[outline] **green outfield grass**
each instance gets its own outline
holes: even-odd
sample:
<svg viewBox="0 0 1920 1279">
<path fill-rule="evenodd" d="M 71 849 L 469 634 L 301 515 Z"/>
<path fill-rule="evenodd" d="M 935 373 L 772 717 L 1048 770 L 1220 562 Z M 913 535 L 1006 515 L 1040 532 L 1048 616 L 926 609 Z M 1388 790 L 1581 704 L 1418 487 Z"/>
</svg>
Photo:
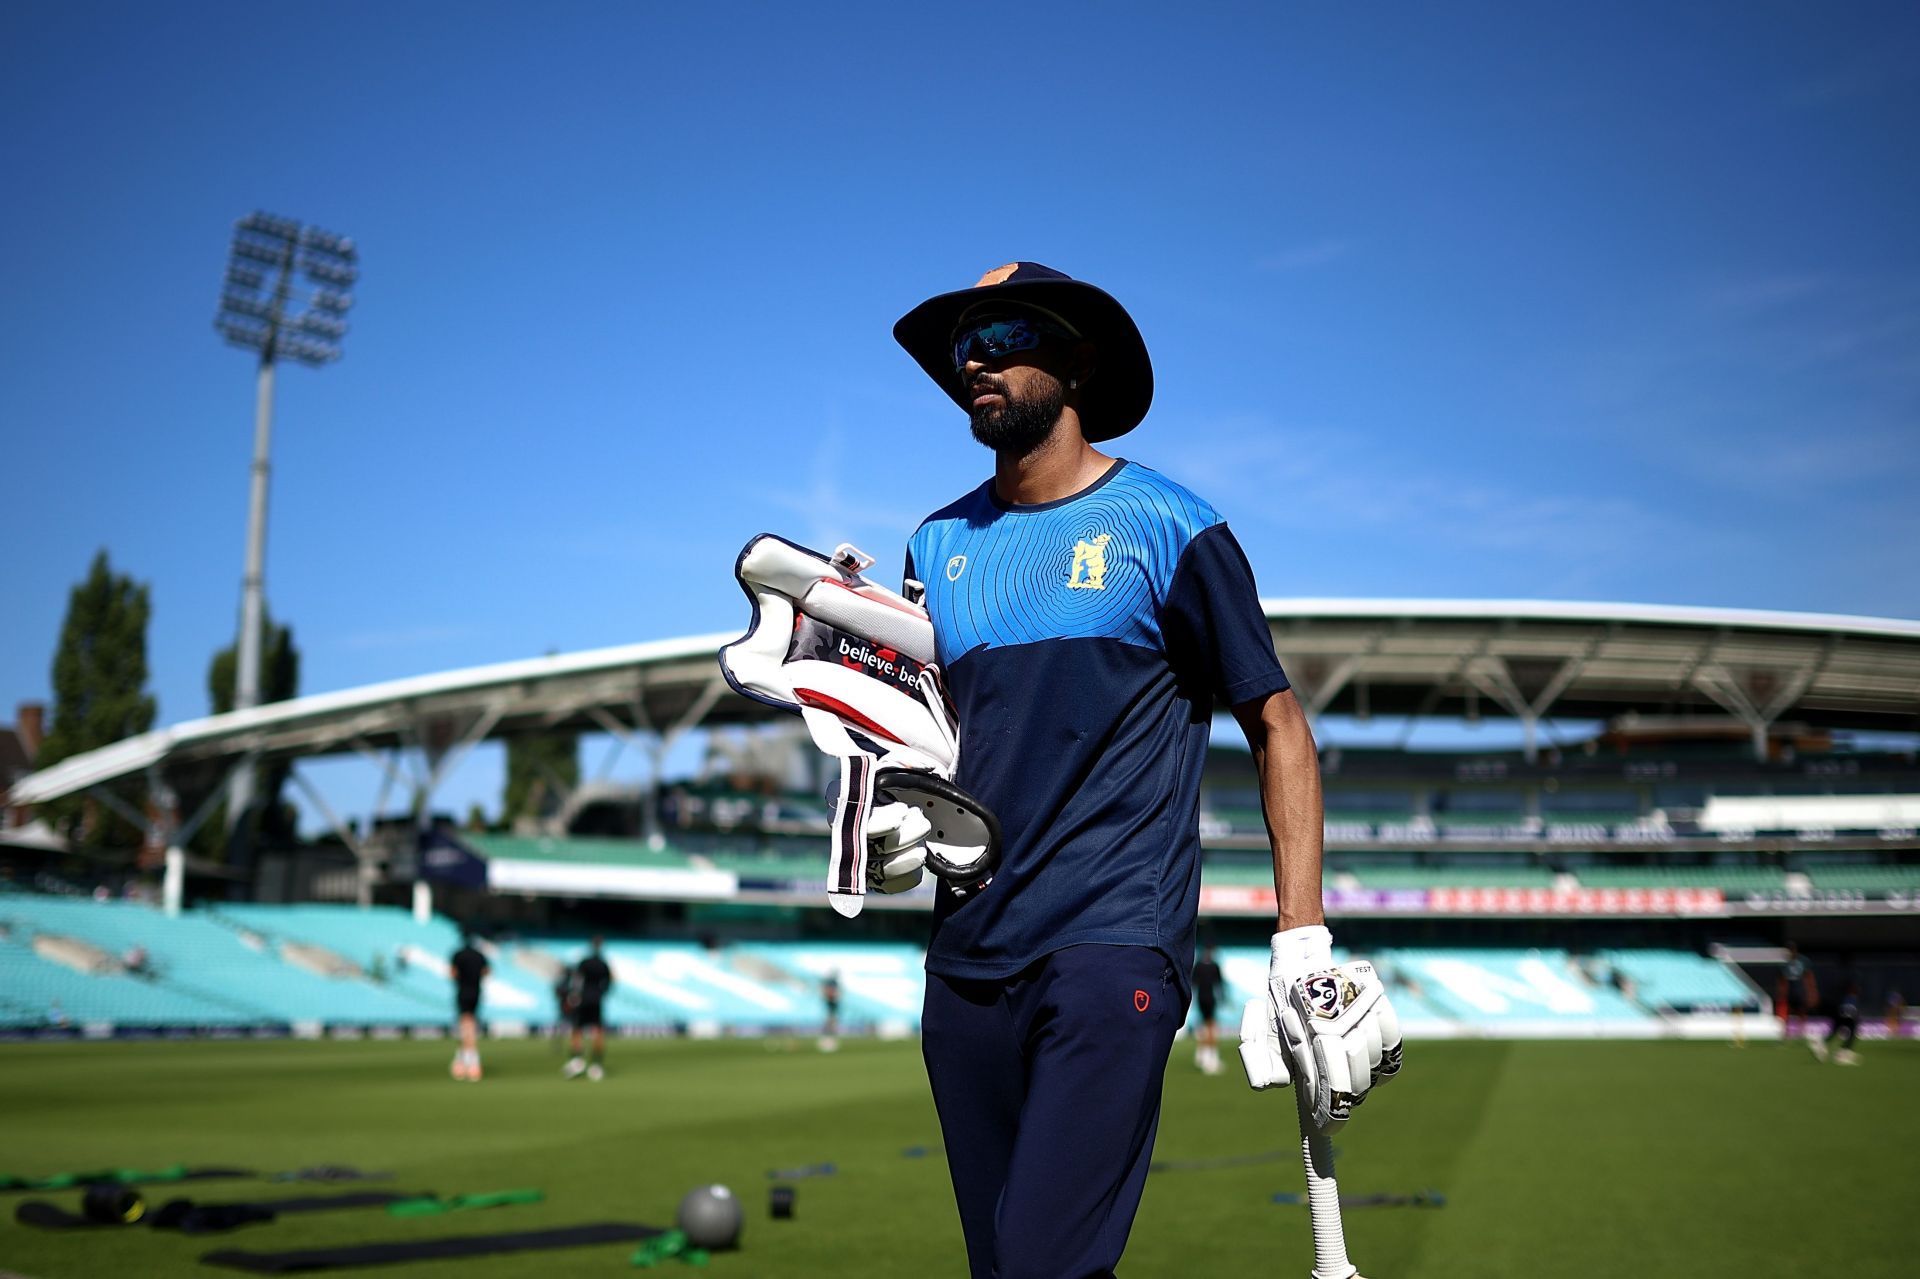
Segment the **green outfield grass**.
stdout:
<svg viewBox="0 0 1920 1279">
<path fill-rule="evenodd" d="M 430 1043 L 113 1043 L 0 1046 L 0 1172 L 33 1175 L 93 1166 L 156 1167 L 182 1161 L 277 1170 L 328 1162 L 394 1170 L 396 1188 L 447 1194 L 540 1186 L 544 1204 L 400 1221 L 375 1210 L 295 1217 L 218 1236 L 184 1237 L 141 1229 L 56 1235 L 16 1226 L 11 1207 L 32 1194 L 1 1194 L 0 1267 L 37 1277 L 223 1274 L 194 1260 L 216 1246 L 262 1250 L 626 1219 L 669 1225 L 680 1193 L 704 1180 L 729 1183 L 749 1206 L 743 1252 L 714 1258 L 711 1276 L 940 1276 L 965 1274 L 960 1241 L 917 1045 L 853 1042 L 831 1057 L 794 1042 L 616 1043 L 605 1083 L 562 1082 L 551 1046 L 528 1041 L 489 1045 L 487 1082 L 471 1087 L 447 1079 L 448 1047 Z M 1350 1193 L 1436 1189 L 1449 1200 L 1442 1210 L 1357 1209 L 1346 1216 L 1355 1258 L 1371 1278 L 1889 1276 L 1915 1273 L 1908 1217 L 1920 1179 L 1920 1045 L 1866 1045 L 1859 1068 L 1819 1067 L 1799 1045 L 1567 1043 L 1414 1043 L 1405 1075 L 1368 1105 L 1338 1140 L 1343 1188 Z M 1296 1156 L 1281 1161 L 1153 1175 L 1122 1272 L 1130 1276 L 1307 1275 L 1311 1251 L 1305 1209 L 1271 1204 L 1272 1193 L 1302 1187 Z M 1291 1147 L 1289 1100 L 1250 1093 L 1236 1076 L 1200 1077 L 1183 1044 L 1172 1066 L 1157 1154 L 1172 1161 L 1255 1154 Z M 618 1247 L 386 1269 L 375 1273 L 427 1276 L 611 1275 L 626 1272 L 628 1248 Z M 799 1182 L 796 1220 L 771 1222 L 765 1209 L 768 1169 L 834 1162 L 837 1174 Z M 263 1183 L 225 1180 L 155 1190 L 214 1200 L 288 1193 Z M 78 1192 L 43 1196 L 73 1207 Z"/>
</svg>

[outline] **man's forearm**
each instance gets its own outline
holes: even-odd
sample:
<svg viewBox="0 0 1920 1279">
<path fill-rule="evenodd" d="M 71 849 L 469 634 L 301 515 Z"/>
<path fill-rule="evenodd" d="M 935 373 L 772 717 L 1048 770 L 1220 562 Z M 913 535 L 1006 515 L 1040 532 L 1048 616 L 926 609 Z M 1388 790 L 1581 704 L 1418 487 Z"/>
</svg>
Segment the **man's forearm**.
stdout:
<svg viewBox="0 0 1920 1279">
<path fill-rule="evenodd" d="M 1256 707 L 1236 708 L 1236 714 L 1248 736 L 1258 774 L 1265 823 L 1272 848 L 1279 930 L 1323 924 L 1322 879 L 1324 816 L 1316 748 L 1305 714 L 1290 690 L 1270 697 Z"/>
</svg>

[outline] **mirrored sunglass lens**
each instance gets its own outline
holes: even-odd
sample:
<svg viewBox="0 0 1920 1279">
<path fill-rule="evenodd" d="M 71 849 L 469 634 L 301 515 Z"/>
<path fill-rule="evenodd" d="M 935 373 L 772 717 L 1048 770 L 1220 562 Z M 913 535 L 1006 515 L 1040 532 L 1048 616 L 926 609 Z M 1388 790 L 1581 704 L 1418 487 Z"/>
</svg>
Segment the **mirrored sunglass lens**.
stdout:
<svg viewBox="0 0 1920 1279">
<path fill-rule="evenodd" d="M 982 325 L 964 334 L 956 340 L 954 348 L 954 361 L 956 368 L 963 366 L 978 351 L 984 358 L 993 358 L 1016 352 L 1033 349 L 1039 345 L 1041 334 L 1033 327 L 1021 319 L 997 321 Z"/>
</svg>

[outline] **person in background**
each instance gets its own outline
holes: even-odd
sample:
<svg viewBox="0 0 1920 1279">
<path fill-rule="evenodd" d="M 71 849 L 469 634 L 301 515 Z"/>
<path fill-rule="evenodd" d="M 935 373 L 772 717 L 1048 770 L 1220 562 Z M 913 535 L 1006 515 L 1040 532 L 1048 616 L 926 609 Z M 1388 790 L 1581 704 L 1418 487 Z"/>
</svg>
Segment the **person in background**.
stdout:
<svg viewBox="0 0 1920 1279">
<path fill-rule="evenodd" d="M 1197 1046 L 1194 1062 L 1202 1072 L 1209 1075 L 1218 1074 L 1221 1068 L 1218 1050 L 1217 1005 L 1219 994 L 1225 983 L 1213 947 L 1209 944 L 1193 967 L 1192 985 L 1198 1017 Z"/>
<path fill-rule="evenodd" d="M 838 970 L 830 970 L 824 978 L 821 987 L 821 996 L 825 1011 L 822 1036 L 817 1044 L 821 1052 L 837 1052 L 839 1027 L 839 1010 L 841 998 L 841 984 Z"/>
<path fill-rule="evenodd" d="M 455 987 L 459 1047 L 452 1066 L 452 1076 L 456 1081 L 477 1082 L 483 1077 L 478 1048 L 478 1013 L 484 980 L 490 971 L 490 963 L 476 946 L 470 932 L 462 930 L 462 947 L 450 958 L 450 968 Z"/>
<path fill-rule="evenodd" d="M 553 993 L 556 1003 L 556 1018 L 553 1026 L 552 1037 L 557 1046 L 566 1043 L 570 1036 L 574 1004 L 573 989 L 575 977 L 575 970 L 570 966 L 562 968 L 553 988 Z"/>
<path fill-rule="evenodd" d="M 1807 1043 L 1816 1058 L 1824 1062 L 1830 1059 L 1837 1064 L 1858 1065 L 1858 1057 L 1853 1047 L 1858 1034 L 1860 989 L 1857 980 L 1850 979 L 1836 1008 L 1827 1034 L 1824 1039 L 1816 1039 L 1809 1033 Z M 1829 1051 L 1831 1043 L 1838 1036 L 1843 1041 L 1837 1050 Z"/>
<path fill-rule="evenodd" d="M 1796 945 L 1789 943 L 1787 950 L 1787 957 L 1776 983 L 1776 1011 L 1782 1022 L 1782 1038 L 1792 1035 L 1792 1022 L 1796 1016 L 1802 1020 L 1803 1031 L 1808 1013 L 1818 1005 L 1818 986 L 1810 964 L 1798 950 Z"/>
<path fill-rule="evenodd" d="M 604 999 L 613 982 L 611 970 L 602 955 L 603 939 L 597 935 L 591 938 L 589 953 L 573 968 L 570 989 L 572 1001 L 572 1029 L 570 1043 L 570 1057 L 562 1071 L 566 1078 L 578 1078 L 583 1072 L 592 1083 L 604 1079 L 605 1030 L 604 1025 Z M 591 1060 L 582 1057 L 583 1033 L 589 1027 L 592 1032 Z"/>
</svg>

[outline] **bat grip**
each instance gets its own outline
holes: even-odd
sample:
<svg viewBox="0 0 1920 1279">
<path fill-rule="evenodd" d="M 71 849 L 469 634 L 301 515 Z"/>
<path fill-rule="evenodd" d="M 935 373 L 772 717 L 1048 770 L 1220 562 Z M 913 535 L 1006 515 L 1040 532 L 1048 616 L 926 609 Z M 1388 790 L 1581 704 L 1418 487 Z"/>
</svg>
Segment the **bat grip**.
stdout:
<svg viewBox="0 0 1920 1279">
<path fill-rule="evenodd" d="M 1306 1107 L 1305 1088 L 1295 1087 L 1298 1109 L 1315 1259 L 1311 1279 L 1352 1279 L 1358 1273 L 1347 1252 L 1330 1136 L 1315 1125 Z"/>
</svg>

